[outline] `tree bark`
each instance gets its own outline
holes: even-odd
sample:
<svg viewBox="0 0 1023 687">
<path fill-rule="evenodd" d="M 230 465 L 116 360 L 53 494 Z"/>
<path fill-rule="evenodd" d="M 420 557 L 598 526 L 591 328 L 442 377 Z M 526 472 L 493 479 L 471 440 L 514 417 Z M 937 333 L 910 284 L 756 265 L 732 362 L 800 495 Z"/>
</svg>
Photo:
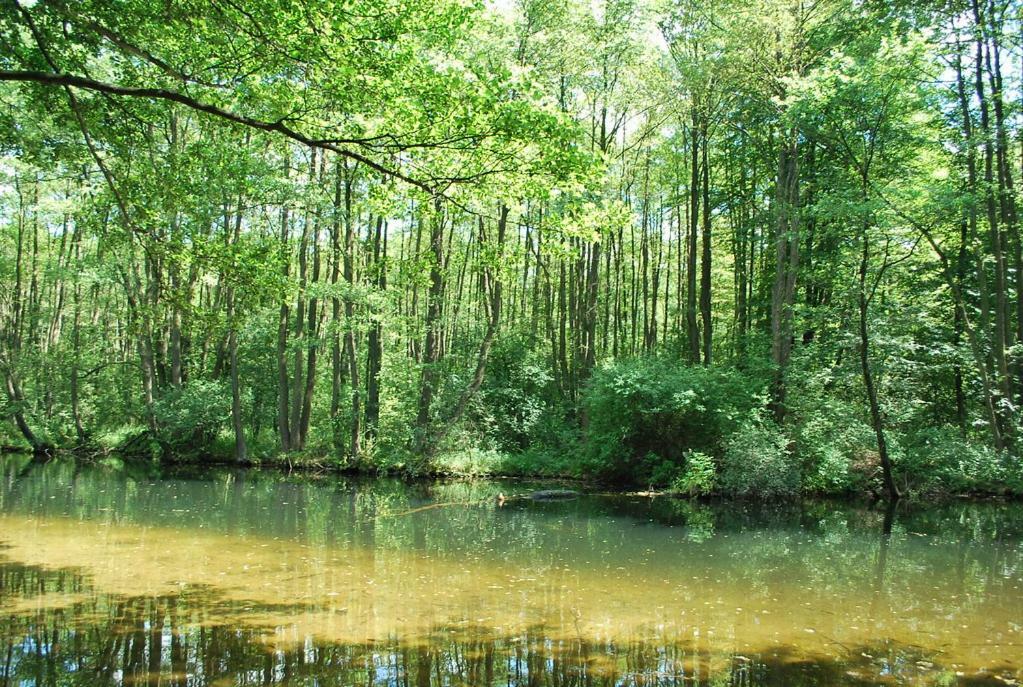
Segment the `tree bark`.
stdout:
<svg viewBox="0 0 1023 687">
<path fill-rule="evenodd" d="M 288 362 L 287 350 L 288 344 L 290 308 L 286 292 L 281 297 L 279 310 L 277 344 L 278 398 L 278 432 L 282 450 L 286 452 L 292 450 L 289 395 L 290 397 L 290 384 L 287 366 Z M 282 283 L 287 283 L 290 271 L 289 236 L 289 210 L 286 200 L 281 212 L 281 219 L 279 241 Z M 285 177 L 289 170 L 285 165 Z"/>
<path fill-rule="evenodd" d="M 712 244 L 711 212 L 709 194 L 709 167 L 708 150 L 709 144 L 707 122 L 703 121 L 701 131 L 703 141 L 702 152 L 702 235 L 701 279 L 700 290 L 700 307 L 702 323 L 703 364 L 711 365 L 712 352 L 711 270 Z"/>
<path fill-rule="evenodd" d="M 693 117 L 693 125 L 690 131 L 690 142 L 691 152 L 690 215 L 687 254 L 686 328 L 688 341 L 688 358 L 691 363 L 699 363 L 701 356 L 701 340 L 697 318 L 697 268 L 699 213 L 700 188 L 698 130 L 696 124 L 696 117 L 694 112 Z"/>
<path fill-rule="evenodd" d="M 870 409 L 871 423 L 875 434 L 886 493 L 891 501 L 899 500 L 901 494 L 895 482 L 890 458 L 882 413 L 880 407 L 874 378 L 869 359 L 868 307 L 870 298 L 868 293 L 867 276 L 869 265 L 869 221 L 864 221 L 862 229 L 862 247 L 859 271 L 859 290 L 858 299 L 859 321 L 859 353 L 862 375 Z"/>
<path fill-rule="evenodd" d="M 382 319 L 378 313 L 374 317 L 368 336 L 367 347 L 366 432 L 370 438 L 375 438 L 379 422 L 380 408 L 380 378 L 382 366 L 383 347 L 382 336 Z M 382 216 L 378 216 L 373 237 L 373 266 L 375 286 L 381 294 L 386 290 L 387 283 L 386 238 L 386 227 Z"/>
<path fill-rule="evenodd" d="M 434 215 L 431 222 L 430 241 L 430 283 L 425 321 L 425 336 L 419 398 L 417 408 L 415 452 L 423 456 L 433 447 L 428 446 L 431 415 L 431 407 L 439 375 L 438 365 L 441 359 L 442 300 L 444 289 L 444 233 L 443 208 L 439 198 L 434 201 Z"/>
<path fill-rule="evenodd" d="M 775 209 L 776 216 L 775 233 L 775 271 L 771 302 L 771 324 L 772 360 L 776 368 L 773 389 L 772 405 L 776 421 L 781 422 L 784 418 L 786 410 L 786 374 L 792 347 L 793 313 L 796 279 L 799 261 L 800 226 L 799 221 L 799 175 L 797 135 L 795 131 L 790 131 L 779 149 L 779 165 L 776 186 Z"/>
<path fill-rule="evenodd" d="M 351 385 L 351 422 L 349 448 L 350 459 L 358 462 L 362 451 L 362 426 L 361 389 L 358 360 L 355 337 L 355 317 L 354 300 L 355 278 L 355 220 L 348 205 L 345 220 L 344 276 L 349 292 L 344 300 L 345 318 L 345 329 L 344 342 L 345 354 L 348 361 L 348 372 Z"/>
</svg>

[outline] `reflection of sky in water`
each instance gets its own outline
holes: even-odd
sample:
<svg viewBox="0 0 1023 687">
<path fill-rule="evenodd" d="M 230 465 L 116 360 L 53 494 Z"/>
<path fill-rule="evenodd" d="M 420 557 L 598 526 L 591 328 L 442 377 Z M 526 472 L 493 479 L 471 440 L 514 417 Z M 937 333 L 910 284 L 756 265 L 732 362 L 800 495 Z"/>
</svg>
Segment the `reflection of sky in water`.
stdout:
<svg viewBox="0 0 1023 687">
<path fill-rule="evenodd" d="M 888 672 L 910 681 L 967 679 L 983 668 L 1019 678 L 1023 639 L 1023 507 L 1006 504 L 964 504 L 898 511 L 890 539 L 883 536 L 884 513 L 871 508 L 814 503 L 783 507 L 733 503 L 699 505 L 677 500 L 595 496 L 555 504 L 514 497 L 525 485 L 465 483 L 407 486 L 389 481 L 354 483 L 259 473 L 214 472 L 201 480 L 157 475 L 0 458 L 0 537 L 3 583 L 0 587 L 0 642 L 18 642 L 23 654 L 37 653 L 28 631 L 33 622 L 95 629 L 99 637 L 150 636 L 148 655 L 182 637 L 195 658 L 214 649 L 193 635 L 236 631 L 242 654 L 328 652 L 364 645 L 375 647 L 359 681 L 401 682 L 394 652 L 437 654 L 423 678 L 436 684 L 438 665 L 456 677 L 469 655 L 478 655 L 492 675 L 536 675 L 538 654 L 550 662 L 615 676 L 648 672 L 658 682 L 693 660 L 714 675 L 788 675 L 781 663 L 839 671 L 820 684 L 854 684 Z M 495 504 L 498 491 L 514 496 L 503 508 Z"/>
</svg>

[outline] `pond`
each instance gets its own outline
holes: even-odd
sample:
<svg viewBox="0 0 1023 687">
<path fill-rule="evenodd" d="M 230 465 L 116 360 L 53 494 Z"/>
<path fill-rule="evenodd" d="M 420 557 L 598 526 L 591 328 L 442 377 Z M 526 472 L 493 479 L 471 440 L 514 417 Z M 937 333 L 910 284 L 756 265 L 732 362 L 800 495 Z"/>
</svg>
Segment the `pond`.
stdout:
<svg viewBox="0 0 1023 687">
<path fill-rule="evenodd" d="M 783 504 L 718 503 L 597 493 L 563 501 L 536 501 L 527 496 L 537 485 L 506 482 L 447 482 L 410 485 L 391 480 L 351 481 L 334 476 L 290 476 L 275 472 L 211 470 L 196 474 L 3 456 L 0 464 L 0 685 L 315 685 L 591 687 L 609 685 L 1001 685 L 1023 680 L 1023 508 L 1020 504 L 966 502 L 896 509 L 831 502 Z"/>
</svg>

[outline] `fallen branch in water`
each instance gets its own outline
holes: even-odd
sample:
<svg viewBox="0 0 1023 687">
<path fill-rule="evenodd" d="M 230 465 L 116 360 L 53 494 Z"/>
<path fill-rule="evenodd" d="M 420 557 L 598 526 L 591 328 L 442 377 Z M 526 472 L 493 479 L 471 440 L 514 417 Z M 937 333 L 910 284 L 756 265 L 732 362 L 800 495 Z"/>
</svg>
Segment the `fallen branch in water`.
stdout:
<svg viewBox="0 0 1023 687">
<path fill-rule="evenodd" d="M 395 517 L 409 515 L 433 509 L 452 506 L 480 506 L 492 501 L 500 507 L 512 500 L 555 501 L 573 499 L 579 496 L 578 492 L 567 490 L 542 490 L 523 494 L 517 494 L 509 496 L 499 493 L 494 497 L 477 501 L 446 502 L 429 504 L 397 513 L 385 514 L 377 517 Z"/>
<path fill-rule="evenodd" d="M 484 501 L 477 502 L 447 502 L 430 504 L 397 513 L 391 513 L 380 515 L 380 518 L 405 516 L 437 508 L 453 506 L 466 506 L 483 505 Z"/>
</svg>

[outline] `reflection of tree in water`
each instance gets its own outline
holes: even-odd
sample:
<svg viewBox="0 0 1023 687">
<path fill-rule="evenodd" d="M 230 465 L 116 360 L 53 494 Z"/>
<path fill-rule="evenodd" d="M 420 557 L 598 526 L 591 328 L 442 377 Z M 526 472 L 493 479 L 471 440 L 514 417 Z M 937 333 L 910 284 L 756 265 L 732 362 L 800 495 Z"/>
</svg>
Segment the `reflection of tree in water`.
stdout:
<svg viewBox="0 0 1023 687">
<path fill-rule="evenodd" d="M 623 524 L 686 528 L 698 542 L 725 533 L 767 532 L 824 538 L 862 534 L 872 541 L 882 524 L 883 509 L 875 505 L 820 501 L 770 503 L 751 501 L 695 502 L 683 499 L 618 496 L 585 497 L 559 503 L 516 499 L 503 508 L 496 507 L 497 492 L 529 491 L 530 487 L 481 481 L 407 484 L 392 480 L 349 481 L 336 478 L 318 479 L 310 475 L 286 476 L 274 471 L 236 471 L 210 468 L 196 475 L 182 469 L 161 473 L 150 465 L 128 464 L 119 469 L 83 466 L 73 461 L 53 460 L 41 465 L 21 456 L 0 456 L 0 508 L 5 512 L 24 512 L 186 528 L 202 527 L 234 535 L 274 535 L 318 545 L 345 544 L 367 519 L 377 519 L 373 540 L 378 547 L 450 549 L 453 542 L 472 541 L 473 551 L 512 530 L 515 542 L 527 541 L 526 549 L 545 544 L 544 523 L 587 520 L 590 527 L 620 530 Z M 952 503 L 913 508 L 901 507 L 898 520 L 904 530 L 923 534 L 943 542 L 1020 540 L 1023 536 L 1023 520 L 1019 503 Z M 429 503 L 474 504 L 473 508 L 449 507 L 401 516 Z"/>
<path fill-rule="evenodd" d="M 191 589 L 170 597 L 111 598 L 91 595 L 87 581 L 73 570 L 50 570 L 0 563 L 0 685 L 169 685 L 173 687 L 212 687 L 222 685 L 356 685 L 390 687 L 507 686 L 518 687 L 667 687 L 731 685 L 737 687 L 868 685 L 882 679 L 912 684 L 957 684 L 953 673 L 932 670 L 910 647 L 886 646 L 850 648 L 848 661 L 811 660 L 782 646 L 766 655 L 726 655 L 707 652 L 698 644 L 651 640 L 623 642 L 552 639 L 539 626 L 513 636 L 499 636 L 484 627 L 441 628 L 428 638 L 406 643 L 397 637 L 370 644 L 321 643 L 309 638 L 276 646 L 274 628 L 260 629 L 237 624 L 207 624 L 207 618 L 242 618 L 252 609 L 243 602 L 226 602 L 207 589 Z M 46 595 L 88 598 L 61 606 L 18 604 Z M 960 684 L 1001 684 L 974 680 Z"/>
<path fill-rule="evenodd" d="M 146 682 L 151 658 L 168 685 L 187 672 L 193 685 L 224 679 L 229 683 L 278 683 L 310 663 L 308 677 L 326 669 L 329 682 L 393 685 L 502 684 L 552 686 L 695 684 L 850 684 L 884 675 L 916 675 L 917 662 L 941 664 L 940 658 L 884 641 L 893 627 L 916 631 L 916 619 L 930 620 L 930 631 L 969 626 L 965 641 L 984 642 L 1020 613 L 1019 572 L 1023 567 L 1023 508 L 1016 503 L 901 504 L 896 517 L 874 504 L 713 502 L 623 496 L 585 496 L 571 501 L 547 502 L 518 497 L 498 508 L 494 495 L 529 486 L 480 482 L 407 485 L 387 480 L 357 483 L 257 472 L 210 471 L 198 476 L 91 467 L 63 461 L 34 464 L 19 457 L 0 457 L 0 512 L 70 522 L 160 527 L 175 533 L 211 533 L 310 546 L 342 558 L 348 550 L 359 556 L 359 571 L 395 571 L 391 587 L 367 588 L 367 595 L 385 595 L 405 582 L 409 562 L 436 561 L 468 570 L 515 571 L 560 585 L 564 569 L 608 571 L 580 584 L 597 610 L 618 583 L 615 570 L 628 568 L 634 585 L 627 603 L 646 603 L 648 592 L 665 579 L 691 591 L 694 606 L 715 590 L 740 590 L 744 608 L 778 595 L 829 615 L 829 626 L 842 627 L 855 604 L 870 627 L 871 648 L 840 645 L 847 662 L 805 661 L 805 653 L 751 656 L 712 655 L 698 645 L 652 640 L 633 644 L 555 643 L 539 628 L 516 637 L 494 636 L 482 630 L 439 633 L 431 642 L 413 645 L 395 640 L 367 646 L 309 643 L 305 650 L 268 651 L 273 634 L 250 629 L 259 611 L 196 587 L 170 598 L 94 598 L 79 574 L 0 565 L 0 659 L 17 668 L 0 676 L 0 687 L 20 684 L 90 684 L 94 680 Z M 61 606 L 52 598 L 34 603 L 37 595 L 69 595 L 62 610 L 18 610 Z M 187 566 L 188 540 L 176 543 Z M 690 628 L 711 616 L 689 617 Z M 941 644 L 925 637 L 920 641 L 933 649 Z"/>
</svg>

